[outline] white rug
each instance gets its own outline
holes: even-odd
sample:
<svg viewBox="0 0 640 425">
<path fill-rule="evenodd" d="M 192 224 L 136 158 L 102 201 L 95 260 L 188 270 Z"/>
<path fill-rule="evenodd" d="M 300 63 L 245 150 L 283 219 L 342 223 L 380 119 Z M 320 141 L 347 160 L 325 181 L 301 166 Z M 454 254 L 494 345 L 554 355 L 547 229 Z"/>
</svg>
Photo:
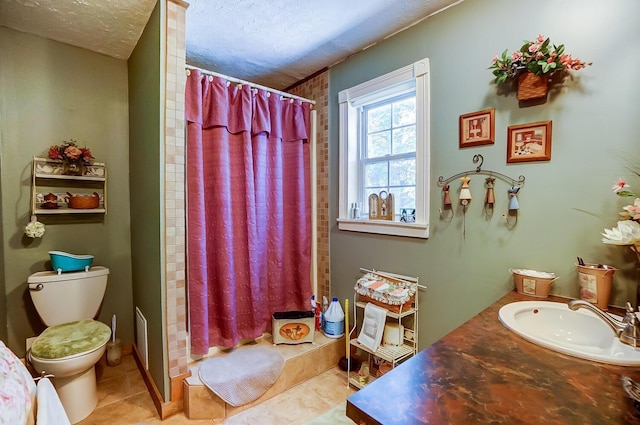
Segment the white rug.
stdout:
<svg viewBox="0 0 640 425">
<path fill-rule="evenodd" d="M 199 376 L 202 383 L 227 403 L 233 406 L 240 406 L 255 400 L 264 394 L 276 381 L 284 367 L 284 358 L 278 351 L 272 348 L 260 346 L 237 349 L 223 356 L 211 358 L 203 361 L 199 367 Z"/>
<path fill-rule="evenodd" d="M 303 425 L 354 425 L 354 422 L 346 416 L 346 403 L 342 403 L 323 414 L 313 420 L 306 423 Z"/>
</svg>

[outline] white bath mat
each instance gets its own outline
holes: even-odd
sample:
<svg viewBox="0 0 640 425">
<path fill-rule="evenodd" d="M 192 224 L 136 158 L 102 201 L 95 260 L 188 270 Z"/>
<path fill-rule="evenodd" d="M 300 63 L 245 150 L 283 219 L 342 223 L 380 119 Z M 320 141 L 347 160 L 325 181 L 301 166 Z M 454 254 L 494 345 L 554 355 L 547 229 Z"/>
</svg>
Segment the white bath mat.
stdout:
<svg viewBox="0 0 640 425">
<path fill-rule="evenodd" d="M 275 349 L 262 346 L 238 348 L 226 355 L 205 360 L 200 364 L 199 371 L 200 380 L 212 391 L 227 403 L 233 406 L 240 406 L 248 403 L 260 397 L 274 384 L 282 371 L 284 366 L 284 357 Z"/>
</svg>

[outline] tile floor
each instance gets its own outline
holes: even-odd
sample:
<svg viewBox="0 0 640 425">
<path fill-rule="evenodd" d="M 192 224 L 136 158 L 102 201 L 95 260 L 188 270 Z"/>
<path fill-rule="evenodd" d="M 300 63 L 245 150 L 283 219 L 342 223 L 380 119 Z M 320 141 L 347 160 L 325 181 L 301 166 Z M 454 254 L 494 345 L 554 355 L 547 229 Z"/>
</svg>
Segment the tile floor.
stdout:
<svg viewBox="0 0 640 425">
<path fill-rule="evenodd" d="M 133 425 L 164 424 L 173 425 L 182 424 L 205 425 L 301 425 L 328 411 L 345 400 L 354 390 L 347 386 L 345 373 L 336 367 L 294 387 L 256 406 L 241 412 L 225 420 L 188 420 L 183 411 L 162 421 L 156 410 L 132 355 L 122 357 L 122 363 L 115 367 L 108 367 L 101 362 L 96 367 L 98 384 L 99 402 L 97 407 L 91 415 L 77 425 Z"/>
</svg>

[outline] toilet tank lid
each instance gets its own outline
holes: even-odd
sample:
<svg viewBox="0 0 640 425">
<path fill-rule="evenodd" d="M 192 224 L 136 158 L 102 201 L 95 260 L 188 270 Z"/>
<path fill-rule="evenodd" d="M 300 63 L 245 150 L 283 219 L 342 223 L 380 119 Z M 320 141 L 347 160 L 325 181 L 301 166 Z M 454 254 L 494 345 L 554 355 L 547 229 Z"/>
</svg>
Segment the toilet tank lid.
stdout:
<svg viewBox="0 0 640 425">
<path fill-rule="evenodd" d="M 109 274 L 109 268 L 102 266 L 93 266 L 88 271 L 68 272 L 59 274 L 57 271 L 45 271 L 37 272 L 29 276 L 27 282 L 30 283 L 41 283 L 61 281 L 95 277 Z"/>
</svg>

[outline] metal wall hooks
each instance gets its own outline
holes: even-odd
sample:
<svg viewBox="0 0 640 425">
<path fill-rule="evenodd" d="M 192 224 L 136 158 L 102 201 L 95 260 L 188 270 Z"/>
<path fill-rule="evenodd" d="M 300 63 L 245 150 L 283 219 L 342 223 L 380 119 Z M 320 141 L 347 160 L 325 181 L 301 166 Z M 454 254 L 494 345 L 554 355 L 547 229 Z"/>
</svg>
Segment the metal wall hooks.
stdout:
<svg viewBox="0 0 640 425">
<path fill-rule="evenodd" d="M 486 189 L 484 200 L 484 211 L 487 218 L 490 218 L 493 214 L 495 202 L 495 193 L 494 186 L 496 177 L 508 183 L 511 187 L 508 189 L 509 199 L 508 213 L 502 215 L 507 221 L 508 228 L 512 228 L 516 226 L 519 206 L 517 196 L 520 189 L 525 182 L 525 178 L 522 174 L 516 179 L 501 173 L 495 171 L 482 169 L 484 158 L 479 154 L 473 155 L 473 163 L 478 164 L 474 170 L 470 170 L 458 173 L 446 179 L 441 176 L 438 179 L 438 186 L 443 188 L 443 207 L 440 211 L 440 215 L 441 219 L 449 220 L 453 217 L 452 204 L 451 198 L 449 193 L 450 187 L 449 183 L 459 178 L 462 184 L 460 191 L 459 199 L 463 209 L 463 221 L 468 206 L 471 200 L 471 196 L 469 184 L 470 179 L 468 175 L 483 174 L 488 176 L 485 180 L 484 186 Z M 451 210 L 450 217 L 445 214 L 447 209 Z M 463 237 L 467 231 L 463 222 Z"/>
<path fill-rule="evenodd" d="M 454 180 L 467 175 L 472 174 L 482 174 L 487 175 L 491 177 L 497 177 L 505 181 L 513 186 L 520 186 L 524 184 L 525 178 L 522 174 L 516 179 L 495 171 L 489 170 L 482 170 L 482 167 L 484 159 L 481 154 L 475 154 L 473 157 L 473 163 L 476 164 L 479 162 L 478 166 L 473 170 L 465 171 L 454 175 L 446 179 L 444 179 L 441 175 L 438 179 L 438 186 L 442 187 L 447 184 Z"/>
</svg>

